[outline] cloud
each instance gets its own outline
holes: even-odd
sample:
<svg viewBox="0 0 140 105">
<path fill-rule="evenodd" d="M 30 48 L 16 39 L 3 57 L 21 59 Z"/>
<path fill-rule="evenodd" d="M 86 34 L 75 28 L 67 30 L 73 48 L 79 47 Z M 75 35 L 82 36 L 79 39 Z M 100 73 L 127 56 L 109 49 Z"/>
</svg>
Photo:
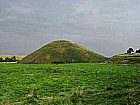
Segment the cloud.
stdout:
<svg viewBox="0 0 140 105">
<path fill-rule="evenodd" d="M 3 2 L 2 3 L 1 5 L 3 6 L 0 8 L 2 12 L 8 12 L 12 14 L 27 14 L 34 13 L 34 8 L 32 8 L 32 6 L 27 3 L 26 3 L 22 1 L 21 2 L 17 1 L 9 1 L 7 0 Z"/>
<path fill-rule="evenodd" d="M 0 38 L 0 42 L 6 44 L 8 49 L 12 49 L 11 46 L 16 46 L 16 42 L 20 44 L 16 48 L 22 51 L 18 51 L 19 55 L 23 52 L 25 54 L 30 52 L 50 41 L 60 39 L 65 39 L 74 41 L 82 43 L 91 49 L 95 50 L 106 55 L 112 55 L 116 52 L 117 54 L 119 50 L 121 53 L 127 45 L 127 48 L 129 45 L 134 46 L 138 46 L 135 44 L 140 44 L 137 38 L 139 39 L 140 19 L 139 21 L 140 15 L 139 11 L 140 7 L 140 1 L 132 0 L 106 0 L 108 1 L 102 0 L 43 0 L 39 1 L 29 0 L 4 0 L 0 6 L 0 35 L 3 39 Z M 23 45 L 27 47 L 26 52 L 21 49 Z M 14 50 L 10 50 L 12 54 L 15 53 Z M 114 50 L 111 52 L 107 52 L 108 48 L 111 49 L 108 51 Z M 118 50 L 117 48 L 122 45 L 122 47 Z M 99 49 L 107 48 L 103 51 Z M 19 39 L 21 41 L 15 41 Z M 113 48 L 115 45 L 116 49 Z M 12 43 L 13 40 L 15 43 Z M 31 47 L 34 46 L 34 49 Z"/>
<path fill-rule="evenodd" d="M 85 1 L 81 1 L 81 2 L 76 4 L 75 8 L 77 13 L 81 13 L 85 12 L 83 13 L 88 12 L 97 13 L 98 11 L 98 7 L 97 9 L 96 4 L 93 4 L 95 3 L 91 1 L 93 0 L 87 0 Z"/>
<path fill-rule="evenodd" d="M 17 18 L 17 16 L 8 16 L 0 18 L 0 21 L 3 21 L 12 20 Z"/>
<path fill-rule="evenodd" d="M 24 14 L 29 14 L 34 13 L 34 10 L 32 8 L 26 7 L 25 8 L 25 4 L 23 5 L 15 4 L 11 6 L 11 9 L 17 13 Z"/>
</svg>

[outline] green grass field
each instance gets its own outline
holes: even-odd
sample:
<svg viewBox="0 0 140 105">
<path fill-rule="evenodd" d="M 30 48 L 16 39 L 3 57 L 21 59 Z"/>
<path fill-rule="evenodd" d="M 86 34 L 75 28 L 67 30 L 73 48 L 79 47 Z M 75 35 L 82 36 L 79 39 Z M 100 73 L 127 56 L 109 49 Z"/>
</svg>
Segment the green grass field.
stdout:
<svg viewBox="0 0 140 105">
<path fill-rule="evenodd" d="M 140 66 L 121 66 L 106 64 L 95 64 L 86 63 L 84 64 L 0 64 L 0 105 L 140 105 Z M 35 87 L 38 98 L 34 98 L 31 96 L 33 88 Z"/>
</svg>

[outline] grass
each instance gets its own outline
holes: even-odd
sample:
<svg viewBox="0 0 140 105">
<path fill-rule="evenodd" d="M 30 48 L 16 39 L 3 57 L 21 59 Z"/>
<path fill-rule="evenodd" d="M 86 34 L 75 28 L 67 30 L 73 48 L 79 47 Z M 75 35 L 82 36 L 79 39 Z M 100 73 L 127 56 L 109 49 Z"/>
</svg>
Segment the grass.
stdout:
<svg viewBox="0 0 140 105">
<path fill-rule="evenodd" d="M 129 53 L 131 54 L 127 53 L 129 54 L 125 53 L 127 54 L 120 54 L 117 56 L 122 56 L 135 57 L 140 57 L 140 53 Z"/>
<path fill-rule="evenodd" d="M 82 64 L 0 64 L 0 105 L 20 105 L 18 104 L 25 105 L 140 105 L 140 66 L 121 66 L 106 64 L 100 64 L 84 63 Z M 33 98 L 32 95 L 33 88 L 36 88 L 37 98 Z"/>
<path fill-rule="evenodd" d="M 123 64 L 136 65 L 140 65 L 140 54 L 138 53 L 134 53 L 132 54 L 121 54 L 114 56 L 110 58 L 109 58 L 107 62 L 110 63 L 119 64 Z"/>
<path fill-rule="evenodd" d="M 28 55 L 19 62 L 21 64 L 50 64 L 63 63 L 67 62 L 68 63 L 88 63 L 95 62 L 93 63 L 97 62 L 96 63 L 102 62 L 106 60 L 106 57 L 100 55 L 87 49 L 88 48 L 84 48 L 84 47 L 70 41 L 62 40 L 57 40 L 59 41 L 55 41 L 48 44 L 44 46 L 32 53 Z"/>
</svg>

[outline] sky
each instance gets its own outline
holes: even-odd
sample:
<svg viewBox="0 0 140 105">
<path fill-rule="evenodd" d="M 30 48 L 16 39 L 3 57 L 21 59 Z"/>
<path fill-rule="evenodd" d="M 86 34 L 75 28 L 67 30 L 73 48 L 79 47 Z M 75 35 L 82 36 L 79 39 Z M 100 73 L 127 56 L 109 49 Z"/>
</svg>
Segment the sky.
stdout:
<svg viewBox="0 0 140 105">
<path fill-rule="evenodd" d="M 135 49 L 139 49 L 140 47 L 140 0 L 0 0 L 0 54 L 7 55 L 26 55 L 53 41 L 58 40 L 69 40 L 77 43 L 93 51 L 105 56 L 113 56 L 117 54 L 125 53 L 128 48 L 131 47 Z"/>
</svg>

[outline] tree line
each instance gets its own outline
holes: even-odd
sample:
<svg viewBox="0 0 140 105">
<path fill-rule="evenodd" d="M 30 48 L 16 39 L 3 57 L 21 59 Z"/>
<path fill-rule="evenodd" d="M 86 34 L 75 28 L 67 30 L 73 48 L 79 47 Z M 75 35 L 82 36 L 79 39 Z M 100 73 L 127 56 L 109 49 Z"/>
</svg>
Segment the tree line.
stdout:
<svg viewBox="0 0 140 105">
<path fill-rule="evenodd" d="M 4 58 L 0 57 L 0 62 L 16 62 L 17 61 L 16 56 L 14 56 L 11 58 L 8 57 Z"/>
<path fill-rule="evenodd" d="M 132 52 L 136 53 L 140 53 L 140 49 L 139 49 L 135 51 L 134 50 L 133 48 L 129 48 L 127 51 L 127 53 L 134 53 Z"/>
</svg>

